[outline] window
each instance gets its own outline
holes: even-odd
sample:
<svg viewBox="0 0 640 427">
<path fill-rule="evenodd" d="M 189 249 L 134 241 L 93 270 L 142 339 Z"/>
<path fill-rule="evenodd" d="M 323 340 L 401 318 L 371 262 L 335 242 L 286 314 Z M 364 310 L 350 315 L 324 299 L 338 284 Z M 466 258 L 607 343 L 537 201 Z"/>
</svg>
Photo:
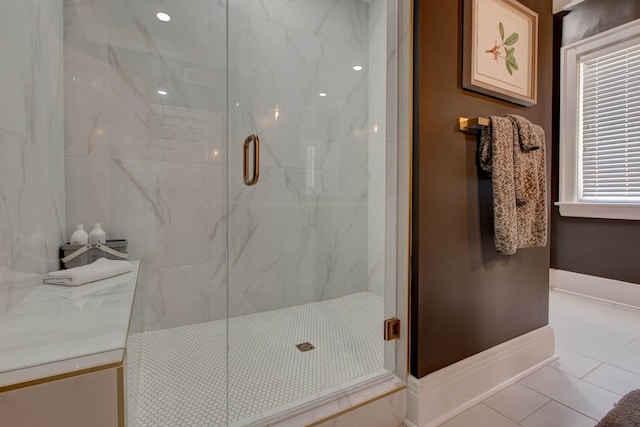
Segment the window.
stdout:
<svg viewBox="0 0 640 427">
<path fill-rule="evenodd" d="M 640 19 L 562 48 L 560 162 L 560 214 L 566 216 L 630 219 L 640 220 Z"/>
</svg>

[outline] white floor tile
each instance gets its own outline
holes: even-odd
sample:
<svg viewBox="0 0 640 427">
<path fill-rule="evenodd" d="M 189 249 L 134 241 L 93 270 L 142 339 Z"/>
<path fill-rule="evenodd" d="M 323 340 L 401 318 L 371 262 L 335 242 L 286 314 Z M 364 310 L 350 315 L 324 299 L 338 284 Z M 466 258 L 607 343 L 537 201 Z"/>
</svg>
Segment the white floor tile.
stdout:
<svg viewBox="0 0 640 427">
<path fill-rule="evenodd" d="M 550 324 L 554 327 L 554 331 L 561 333 L 568 333 L 572 337 L 576 339 L 581 339 L 594 345 L 601 346 L 606 346 L 612 348 L 621 348 L 633 341 L 637 337 L 626 333 L 612 330 L 608 328 L 578 320 L 568 318 L 558 314 L 550 314 Z"/>
<path fill-rule="evenodd" d="M 516 383 L 482 402 L 513 420 L 520 421 L 538 409 L 550 400 L 549 398 L 520 384 Z"/>
<path fill-rule="evenodd" d="M 625 345 L 625 349 L 631 352 L 640 356 L 640 338 L 638 338 L 633 341 L 626 346 Z"/>
<path fill-rule="evenodd" d="M 592 427 L 609 411 L 622 395 L 640 386 L 640 311 L 562 292 L 550 291 L 550 325 L 555 329 L 556 349 L 559 360 L 519 381 L 522 387 L 510 387 L 483 402 L 493 408 L 477 405 L 445 424 L 445 427 L 499 425 L 505 419 L 491 420 L 499 413 L 487 411 L 494 409 L 506 417 L 516 420 L 524 427 Z M 519 418 L 523 412 L 528 412 L 528 405 L 536 406 L 540 399 L 529 402 L 523 389 L 527 387 L 553 400 L 546 403 L 523 419 Z"/>
<path fill-rule="evenodd" d="M 578 378 L 582 378 L 583 377 L 597 367 L 601 362 L 562 348 L 556 347 L 556 354 L 559 358 L 557 361 L 553 362 L 550 366 L 572 375 Z"/>
<path fill-rule="evenodd" d="M 515 427 L 519 426 L 511 420 L 485 405 L 483 403 L 476 405 L 441 425 L 441 427 Z"/>
<path fill-rule="evenodd" d="M 557 347 L 564 348 L 587 357 L 604 362 L 608 364 L 631 372 L 640 375 L 640 357 L 625 347 L 620 348 L 603 343 L 561 330 L 554 330 Z"/>
<path fill-rule="evenodd" d="M 599 420 L 610 410 L 620 397 L 619 395 L 582 380 L 574 377 L 566 373 L 550 367 L 546 367 L 520 381 L 522 384 L 592 418 Z"/>
<path fill-rule="evenodd" d="M 552 401 L 547 404 L 521 422 L 520 424 L 525 427 L 592 427 L 596 424 L 596 420 L 590 418 L 584 415 L 554 401 Z"/>
<path fill-rule="evenodd" d="M 562 299 L 566 298 L 569 294 L 565 292 L 550 290 L 549 295 L 549 297 L 550 305 Z M 552 307 L 550 306 L 550 310 Z"/>
<path fill-rule="evenodd" d="M 559 298 L 552 301 L 550 299 L 550 313 L 560 314 L 562 316 L 578 320 L 582 320 L 588 317 L 603 311 L 613 306 L 613 304 L 574 295 L 566 294 L 566 298 Z"/>
<path fill-rule="evenodd" d="M 584 378 L 584 380 L 590 382 L 610 391 L 623 395 L 640 387 L 640 375 L 635 374 L 606 364 L 603 364 L 596 369 Z"/>
<path fill-rule="evenodd" d="M 640 310 L 619 306 L 614 306 L 596 313 L 584 319 L 585 322 L 608 328 L 616 331 L 621 332 L 638 337 L 640 336 Z"/>
</svg>

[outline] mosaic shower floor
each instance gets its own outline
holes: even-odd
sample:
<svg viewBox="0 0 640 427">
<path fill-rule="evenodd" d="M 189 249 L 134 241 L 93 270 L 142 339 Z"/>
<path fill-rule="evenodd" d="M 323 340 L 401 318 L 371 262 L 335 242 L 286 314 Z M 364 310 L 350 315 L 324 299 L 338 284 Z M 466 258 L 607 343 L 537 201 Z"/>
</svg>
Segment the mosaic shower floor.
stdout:
<svg viewBox="0 0 640 427">
<path fill-rule="evenodd" d="M 383 369 L 383 349 L 382 328 L 384 313 L 384 299 L 372 293 L 362 292 L 340 298 L 228 319 L 229 350 L 227 359 L 227 320 L 223 320 L 137 334 L 130 337 L 128 347 L 129 426 L 212 426 L 241 425 L 255 421 L 284 406 Z M 316 348 L 302 353 L 295 345 L 308 341 Z"/>
</svg>

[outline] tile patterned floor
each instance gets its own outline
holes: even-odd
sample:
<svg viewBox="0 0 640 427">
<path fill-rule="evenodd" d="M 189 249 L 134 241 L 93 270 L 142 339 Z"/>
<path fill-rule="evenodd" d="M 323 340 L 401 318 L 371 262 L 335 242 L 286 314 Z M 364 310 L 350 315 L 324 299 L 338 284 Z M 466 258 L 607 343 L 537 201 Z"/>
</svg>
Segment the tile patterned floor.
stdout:
<svg viewBox="0 0 640 427">
<path fill-rule="evenodd" d="M 243 424 L 247 420 L 301 399 L 342 385 L 383 369 L 384 345 L 381 331 L 384 315 L 384 300 L 373 293 L 363 292 L 330 300 L 229 319 L 151 332 L 130 336 L 128 344 L 128 375 L 131 411 L 130 425 L 145 426 L 221 426 L 234 423 Z M 301 353 L 294 345 L 309 341 L 317 348 Z M 227 357 L 227 329 L 229 352 Z"/>
<path fill-rule="evenodd" d="M 557 291 L 551 291 L 549 320 L 554 329 L 556 340 L 556 352 L 560 359 L 444 423 L 441 427 L 518 427 L 593 427 L 613 406 L 622 396 L 632 390 L 640 388 L 640 310 L 590 299 Z"/>
</svg>

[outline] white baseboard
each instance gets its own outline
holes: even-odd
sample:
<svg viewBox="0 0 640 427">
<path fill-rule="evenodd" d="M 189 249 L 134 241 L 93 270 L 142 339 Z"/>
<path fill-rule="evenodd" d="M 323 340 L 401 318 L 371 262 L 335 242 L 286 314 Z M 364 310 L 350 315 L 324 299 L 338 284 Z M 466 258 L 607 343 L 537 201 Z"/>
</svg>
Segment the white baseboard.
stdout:
<svg viewBox="0 0 640 427">
<path fill-rule="evenodd" d="M 523 378 L 538 369 L 557 359 L 555 353 L 553 328 L 547 325 L 484 351 L 419 379 L 409 376 L 407 387 L 407 425 L 413 425 L 417 427 L 432 427 L 440 424 Z"/>
<path fill-rule="evenodd" d="M 562 270 L 554 269 L 550 269 L 550 289 L 559 290 L 569 292 L 636 308 L 640 308 L 640 285 L 616 280 Z"/>
</svg>

